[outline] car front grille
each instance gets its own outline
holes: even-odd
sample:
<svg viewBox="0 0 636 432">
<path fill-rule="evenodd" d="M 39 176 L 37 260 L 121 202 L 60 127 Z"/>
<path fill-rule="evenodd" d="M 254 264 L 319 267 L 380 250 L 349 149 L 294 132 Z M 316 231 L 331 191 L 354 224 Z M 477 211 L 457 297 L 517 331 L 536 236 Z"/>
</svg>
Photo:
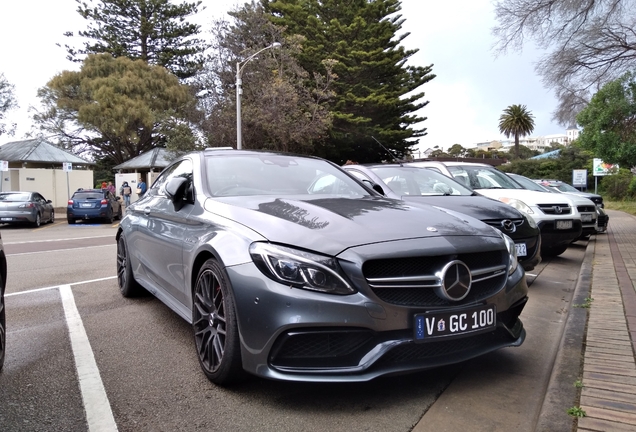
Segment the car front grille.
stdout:
<svg viewBox="0 0 636 432">
<path fill-rule="evenodd" d="M 552 215 L 559 214 L 570 214 L 571 210 L 570 206 L 566 204 L 539 204 L 538 206 L 543 213 Z"/>
<path fill-rule="evenodd" d="M 596 211 L 596 207 L 591 205 L 589 206 L 577 206 L 577 210 L 581 213 L 595 213 Z"/>
<path fill-rule="evenodd" d="M 437 307 L 467 304 L 488 298 L 503 288 L 507 277 L 508 254 L 503 251 L 487 251 L 476 253 L 463 254 L 452 256 L 427 256 L 406 258 L 369 260 L 363 266 L 363 273 L 374 294 L 383 301 L 394 305 L 416 307 Z M 467 296 L 459 301 L 451 301 L 438 296 L 434 290 L 442 285 L 438 274 L 446 264 L 453 260 L 458 260 L 464 262 L 470 270 L 472 278 L 471 288 Z"/>
<path fill-rule="evenodd" d="M 490 220 L 481 220 L 491 226 L 500 230 L 505 233 L 512 233 L 519 227 L 523 224 L 524 220 L 522 219 L 494 219 Z M 504 223 L 505 220 L 510 220 L 514 224 L 514 228 L 510 229 Z"/>
</svg>

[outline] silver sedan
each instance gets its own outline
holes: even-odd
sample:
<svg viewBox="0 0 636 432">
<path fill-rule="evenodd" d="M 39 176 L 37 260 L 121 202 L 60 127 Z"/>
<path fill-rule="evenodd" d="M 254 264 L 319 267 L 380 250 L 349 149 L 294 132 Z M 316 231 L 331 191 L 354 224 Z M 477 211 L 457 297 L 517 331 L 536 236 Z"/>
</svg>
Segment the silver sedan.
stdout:
<svg viewBox="0 0 636 432">
<path fill-rule="evenodd" d="M 11 224 L 20 223 L 29 223 L 39 227 L 43 221 L 54 222 L 55 215 L 52 201 L 46 199 L 40 194 L 35 192 L 9 191 L 7 192 L 0 192 L 0 223 L 7 223 Z"/>
</svg>

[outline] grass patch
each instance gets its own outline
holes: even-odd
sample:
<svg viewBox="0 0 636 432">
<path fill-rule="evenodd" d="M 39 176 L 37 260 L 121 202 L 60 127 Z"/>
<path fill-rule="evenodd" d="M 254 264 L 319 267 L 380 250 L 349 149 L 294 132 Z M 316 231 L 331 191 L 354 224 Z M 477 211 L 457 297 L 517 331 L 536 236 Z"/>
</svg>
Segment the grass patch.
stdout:
<svg viewBox="0 0 636 432">
<path fill-rule="evenodd" d="M 581 304 L 575 304 L 572 306 L 579 308 L 590 308 L 592 304 L 594 298 L 588 297 L 586 298 L 585 299 L 585 303 Z"/>
<path fill-rule="evenodd" d="M 577 388 L 583 388 L 583 384 L 581 380 L 577 380 L 574 382 L 574 386 Z"/>
<path fill-rule="evenodd" d="M 636 201 L 604 201 L 604 208 L 606 209 L 617 210 L 625 212 L 636 216 Z"/>
<path fill-rule="evenodd" d="M 585 417 L 586 415 L 586 413 L 582 408 L 578 407 L 572 407 L 567 410 L 567 414 L 574 417 Z"/>
</svg>

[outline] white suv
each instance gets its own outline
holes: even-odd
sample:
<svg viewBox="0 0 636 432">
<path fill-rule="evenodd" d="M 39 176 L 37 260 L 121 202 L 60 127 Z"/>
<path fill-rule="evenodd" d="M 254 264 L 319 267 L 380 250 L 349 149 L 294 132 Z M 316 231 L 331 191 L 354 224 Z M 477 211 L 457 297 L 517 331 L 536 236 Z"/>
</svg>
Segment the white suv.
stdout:
<svg viewBox="0 0 636 432">
<path fill-rule="evenodd" d="M 563 194 L 554 194 L 547 192 L 538 192 L 525 189 L 505 174 L 492 166 L 485 164 L 461 162 L 445 162 L 424 161 L 408 163 L 408 165 L 433 169 L 455 179 L 483 195 L 506 203 L 521 211 L 535 220 L 541 231 L 541 256 L 553 256 L 562 254 L 572 242 L 580 238 L 582 234 L 582 219 L 581 214 L 571 200 Z"/>
</svg>

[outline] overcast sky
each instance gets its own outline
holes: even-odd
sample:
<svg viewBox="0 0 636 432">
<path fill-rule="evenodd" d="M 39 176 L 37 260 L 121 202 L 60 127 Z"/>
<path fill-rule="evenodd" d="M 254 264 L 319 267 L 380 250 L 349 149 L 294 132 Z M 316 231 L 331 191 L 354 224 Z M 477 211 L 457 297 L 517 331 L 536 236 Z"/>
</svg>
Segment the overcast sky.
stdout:
<svg viewBox="0 0 636 432">
<path fill-rule="evenodd" d="M 436 78 L 421 87 L 429 104 L 418 114 L 428 118 L 422 125 L 427 128 L 428 135 L 420 139 L 421 151 L 436 146 L 446 149 L 457 142 L 467 148 L 479 142 L 502 138 L 498 130 L 498 120 L 504 108 L 512 104 L 524 104 L 535 115 L 535 136 L 560 133 L 565 133 L 565 129 L 550 120 L 556 104 L 553 94 L 544 88 L 533 67 L 539 53 L 527 47 L 523 53 L 495 58 L 491 48 L 494 42 L 491 30 L 495 23 L 491 0 L 449 0 L 444 2 L 425 0 L 402 0 L 402 14 L 405 19 L 402 32 L 411 34 L 402 42 L 407 49 L 418 48 L 419 52 L 410 59 L 409 64 L 423 66 L 432 64 Z M 0 144 L 24 138 L 31 128 L 30 106 L 40 106 L 36 91 L 55 75 L 64 70 L 77 70 L 79 66 L 66 60 L 66 51 L 55 43 L 63 45 L 69 40 L 62 33 L 85 28 L 86 21 L 79 16 L 75 0 L 6 0 L 0 7 L 0 71 L 15 88 L 15 92 L 20 108 L 8 114 L 9 120 L 19 124 L 15 136 L 0 135 Z M 202 30 L 206 32 L 213 18 L 242 3 L 234 0 L 202 0 L 206 9 L 192 20 L 202 25 Z"/>
</svg>

